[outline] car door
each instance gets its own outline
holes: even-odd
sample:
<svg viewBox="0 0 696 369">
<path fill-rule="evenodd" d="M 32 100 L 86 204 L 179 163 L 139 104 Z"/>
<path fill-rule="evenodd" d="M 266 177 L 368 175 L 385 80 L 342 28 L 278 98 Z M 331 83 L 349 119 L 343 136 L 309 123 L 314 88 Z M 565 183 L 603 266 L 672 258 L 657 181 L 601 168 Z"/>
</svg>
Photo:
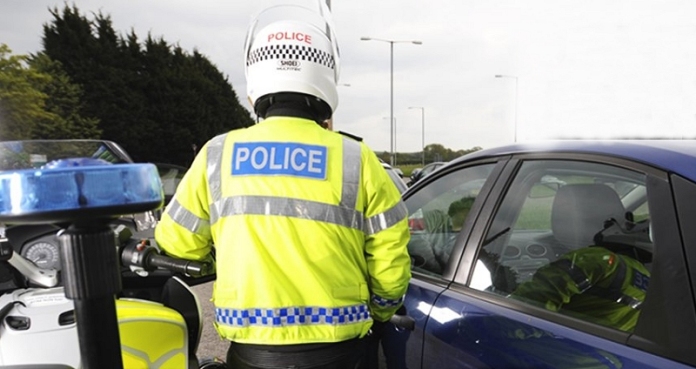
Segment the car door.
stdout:
<svg viewBox="0 0 696 369">
<path fill-rule="evenodd" d="M 409 313 L 425 324 L 421 332 L 415 332 L 414 351 L 422 343 L 421 363 L 410 357 L 409 367 L 436 368 L 678 368 L 696 364 L 692 347 L 696 322 L 692 292 L 687 282 L 688 272 L 679 240 L 674 202 L 667 174 L 629 161 L 586 155 L 560 155 L 554 156 L 528 155 L 510 159 L 499 176 L 489 179 L 484 187 L 486 198 L 477 198 L 463 229 L 458 235 L 442 277 L 446 280 L 454 272 L 451 283 L 431 283 L 414 270 L 413 286 L 406 298 Z M 597 307 L 569 311 L 570 303 L 552 310 L 550 300 L 538 301 L 518 295 L 520 290 L 538 289 L 535 276 L 565 255 L 594 247 L 598 239 L 615 240 L 617 234 L 603 235 L 615 223 L 622 223 L 620 244 L 634 251 L 644 273 L 627 277 L 633 287 L 644 292 L 644 301 L 632 302 L 640 309 L 628 309 L 631 320 L 609 314 L 596 314 Z M 443 189 L 435 185 L 446 177 L 442 172 L 439 178 L 419 190 L 423 197 L 438 198 Z M 428 291 L 429 300 L 416 298 L 423 291 Z M 415 193 L 406 199 L 407 206 L 417 199 Z M 624 232 L 628 222 L 635 232 Z M 622 309 L 631 305 L 627 301 L 621 301 Z M 451 170 L 446 175 L 454 177 L 458 174 Z M 572 203 L 567 202 L 566 197 L 574 198 Z"/>
<path fill-rule="evenodd" d="M 469 229 L 484 202 L 484 198 L 503 166 L 498 160 L 486 160 L 462 167 L 456 167 L 443 171 L 441 176 L 427 187 L 412 194 L 405 202 L 409 210 L 409 222 L 411 237 L 408 247 L 412 262 L 412 279 L 404 303 L 406 314 L 415 320 L 415 328 L 414 332 L 402 331 L 390 338 L 405 345 L 405 349 L 397 350 L 406 356 L 409 368 L 420 368 L 423 355 L 422 351 L 425 326 L 429 319 L 440 319 L 440 315 L 448 313 L 434 308 L 436 299 L 452 283 L 463 244 L 468 234 L 465 230 Z"/>
</svg>

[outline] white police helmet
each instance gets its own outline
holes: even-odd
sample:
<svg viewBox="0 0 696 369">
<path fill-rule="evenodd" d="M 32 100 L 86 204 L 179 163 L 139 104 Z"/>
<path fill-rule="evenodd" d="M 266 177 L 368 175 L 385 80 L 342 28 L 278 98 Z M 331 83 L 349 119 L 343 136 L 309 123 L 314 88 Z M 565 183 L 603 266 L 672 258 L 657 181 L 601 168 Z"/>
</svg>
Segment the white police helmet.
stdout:
<svg viewBox="0 0 696 369">
<path fill-rule="evenodd" d="M 245 74 L 247 82 L 247 95 L 253 107 L 262 96 L 283 92 L 301 93 L 313 96 L 325 102 L 333 113 L 338 105 L 337 83 L 340 72 L 339 52 L 329 10 L 323 0 L 319 0 L 319 13 L 300 6 L 285 5 L 269 8 L 260 13 L 252 23 L 247 34 L 245 49 Z"/>
</svg>

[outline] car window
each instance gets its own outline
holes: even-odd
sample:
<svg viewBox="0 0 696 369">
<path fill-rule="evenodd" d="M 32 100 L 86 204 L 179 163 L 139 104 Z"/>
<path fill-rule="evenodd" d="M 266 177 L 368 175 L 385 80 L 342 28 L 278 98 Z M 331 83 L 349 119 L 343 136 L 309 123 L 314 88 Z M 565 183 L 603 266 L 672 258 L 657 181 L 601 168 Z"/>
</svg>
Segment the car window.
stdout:
<svg viewBox="0 0 696 369">
<path fill-rule="evenodd" d="M 156 163 L 158 171 L 162 184 L 165 197 L 165 205 L 169 202 L 175 193 L 177 188 L 179 184 L 188 169 L 177 165 L 161 163 Z"/>
<path fill-rule="evenodd" d="M 421 178 L 433 172 L 444 164 L 445 163 L 431 163 L 433 164 L 426 165 L 423 169 L 419 175 Z"/>
<path fill-rule="evenodd" d="M 493 168 L 495 164 L 486 164 L 462 169 L 448 174 L 438 179 L 427 187 L 409 197 L 406 201 L 409 212 L 409 222 L 411 237 L 408 247 L 412 260 L 414 270 L 430 274 L 441 275 L 445 267 L 449 262 L 450 255 L 457 235 L 464 224 L 468 214 L 482 187 Z"/>
<path fill-rule="evenodd" d="M 644 175 L 621 168 L 597 163 L 564 161 L 530 161 L 523 164 L 504 197 L 484 238 L 483 247 L 479 250 L 470 287 L 496 294 L 623 331 L 632 331 L 636 324 L 647 292 L 652 258 L 652 243 L 649 232 L 650 219 Z"/>
<path fill-rule="evenodd" d="M 430 166 L 426 166 L 421 170 L 420 175 L 422 177 L 428 174 L 438 167 L 435 165 L 428 165 Z"/>
</svg>

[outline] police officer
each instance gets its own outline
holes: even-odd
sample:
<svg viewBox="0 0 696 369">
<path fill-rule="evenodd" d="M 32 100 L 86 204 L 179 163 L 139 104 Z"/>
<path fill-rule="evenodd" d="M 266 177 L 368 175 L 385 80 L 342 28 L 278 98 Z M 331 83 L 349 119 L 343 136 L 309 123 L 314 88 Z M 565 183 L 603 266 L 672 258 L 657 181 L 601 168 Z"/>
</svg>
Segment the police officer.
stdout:
<svg viewBox="0 0 696 369">
<path fill-rule="evenodd" d="M 295 19 L 280 19 L 264 24 L 263 13 L 249 30 L 245 50 L 248 97 L 260 122 L 252 127 L 227 132 L 211 139 L 200 151 L 183 179 L 156 229 L 156 241 L 168 255 L 200 261 L 215 251 L 217 277 L 212 300 L 216 308 L 216 328 L 221 337 L 231 342 L 227 357 L 228 364 L 235 368 L 355 368 L 364 354 L 364 339 L 372 325 L 387 321 L 402 304 L 410 276 L 410 260 L 406 248 L 409 238 L 407 211 L 398 191 L 373 152 L 363 143 L 323 128 L 321 124 L 331 116 L 337 105 L 337 83 L 339 72 L 339 54 L 333 29 L 324 16 L 320 25 L 307 21 L 314 13 Z M 309 11 L 294 6 L 292 13 Z"/>
<path fill-rule="evenodd" d="M 635 328 L 646 293 L 650 274 L 644 265 L 629 253 L 621 253 L 606 247 L 594 246 L 571 251 L 555 261 L 537 270 L 532 279 L 519 285 L 510 297 L 518 298 L 540 303 L 547 309 L 555 311 L 565 311 L 593 322 L 625 331 L 631 331 Z"/>
</svg>

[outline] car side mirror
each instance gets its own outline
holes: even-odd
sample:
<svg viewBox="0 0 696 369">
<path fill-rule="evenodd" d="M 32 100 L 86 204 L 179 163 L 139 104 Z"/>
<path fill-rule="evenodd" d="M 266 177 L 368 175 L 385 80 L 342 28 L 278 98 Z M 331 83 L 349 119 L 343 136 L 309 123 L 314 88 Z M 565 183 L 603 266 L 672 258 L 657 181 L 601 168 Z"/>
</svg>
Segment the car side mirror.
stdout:
<svg viewBox="0 0 696 369">
<path fill-rule="evenodd" d="M 411 174 L 410 177 L 412 179 L 417 178 L 417 177 L 419 173 L 422 169 L 423 168 L 417 168 L 413 169 Z"/>
<path fill-rule="evenodd" d="M 401 179 L 402 178 L 404 177 L 404 174 L 402 170 L 398 168 L 394 168 L 394 169 Z"/>
</svg>

